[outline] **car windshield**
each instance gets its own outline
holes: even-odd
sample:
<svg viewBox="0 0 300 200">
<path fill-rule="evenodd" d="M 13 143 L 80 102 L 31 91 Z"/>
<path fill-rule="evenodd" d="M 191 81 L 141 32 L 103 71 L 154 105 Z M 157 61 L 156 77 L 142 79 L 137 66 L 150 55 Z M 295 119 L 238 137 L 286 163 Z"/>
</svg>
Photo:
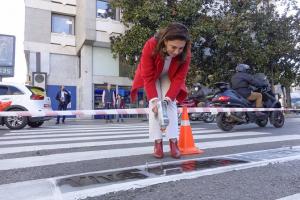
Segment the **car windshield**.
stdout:
<svg viewBox="0 0 300 200">
<path fill-rule="evenodd" d="M 45 92 L 43 88 L 31 86 L 26 86 L 33 94 L 41 96 L 45 96 Z"/>
</svg>

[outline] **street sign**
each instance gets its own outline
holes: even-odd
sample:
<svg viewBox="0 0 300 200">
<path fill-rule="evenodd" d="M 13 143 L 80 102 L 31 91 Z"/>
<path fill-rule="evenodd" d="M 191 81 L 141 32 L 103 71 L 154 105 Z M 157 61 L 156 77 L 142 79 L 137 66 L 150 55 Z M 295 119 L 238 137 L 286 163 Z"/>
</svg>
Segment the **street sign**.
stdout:
<svg viewBox="0 0 300 200">
<path fill-rule="evenodd" d="M 0 34 L 0 76 L 3 77 L 13 77 L 14 75 L 15 56 L 15 36 L 10 35 L 6 35 Z"/>
</svg>

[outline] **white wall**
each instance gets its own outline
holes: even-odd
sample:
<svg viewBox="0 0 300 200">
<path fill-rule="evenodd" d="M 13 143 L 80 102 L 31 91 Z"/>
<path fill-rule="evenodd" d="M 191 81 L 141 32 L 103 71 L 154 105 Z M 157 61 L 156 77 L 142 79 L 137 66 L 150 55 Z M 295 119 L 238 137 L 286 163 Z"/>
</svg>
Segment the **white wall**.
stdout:
<svg viewBox="0 0 300 200">
<path fill-rule="evenodd" d="M 113 35 L 114 34 L 124 34 L 124 33 L 126 29 L 125 27 L 120 21 L 112 20 L 109 18 L 105 19 L 101 18 L 96 18 L 96 40 L 102 42 L 110 43 L 110 41 L 109 37 Z"/>
<path fill-rule="evenodd" d="M 48 78 L 48 84 L 53 85 L 58 85 L 62 84 L 67 85 L 71 85 L 76 86 L 78 82 L 78 67 L 78 57 L 76 56 L 64 55 L 54 54 L 50 54 L 50 74 Z"/>
<path fill-rule="evenodd" d="M 36 8 L 39 9 L 44 10 L 48 10 L 59 13 L 71 14 L 75 16 L 76 14 L 76 7 L 74 6 L 63 4 L 58 3 L 54 3 L 50 1 L 38 0 L 25 0 L 25 3 L 26 7 Z M 66 0 L 66 3 L 75 5 L 76 3 L 77 2 L 73 3 L 71 1 L 71 0 L 68 1 Z"/>
<path fill-rule="evenodd" d="M 92 109 L 93 107 L 93 96 L 92 77 L 93 72 L 92 65 L 92 47 L 87 45 L 83 45 L 81 49 L 81 61 L 80 59 L 81 65 L 81 74 L 80 83 L 78 89 L 78 97 L 79 95 L 78 102 L 79 108 L 77 109 Z M 90 118 L 90 117 L 91 116 L 87 117 Z"/>
<path fill-rule="evenodd" d="M 114 59 L 110 49 L 109 48 L 93 47 L 93 75 L 98 76 L 119 76 L 119 60 L 118 58 Z"/>
</svg>

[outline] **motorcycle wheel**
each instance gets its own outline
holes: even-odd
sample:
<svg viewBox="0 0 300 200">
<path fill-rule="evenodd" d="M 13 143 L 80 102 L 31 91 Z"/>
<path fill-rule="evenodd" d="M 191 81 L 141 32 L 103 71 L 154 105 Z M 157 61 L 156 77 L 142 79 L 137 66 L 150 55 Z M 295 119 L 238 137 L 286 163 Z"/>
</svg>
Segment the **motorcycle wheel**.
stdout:
<svg viewBox="0 0 300 200">
<path fill-rule="evenodd" d="M 189 115 L 189 119 L 192 121 L 196 121 L 197 120 L 197 116 L 196 118 L 191 112 Z"/>
<path fill-rule="evenodd" d="M 202 120 L 206 123 L 212 123 L 214 121 L 215 117 L 216 116 L 210 113 L 206 113 L 204 119 Z"/>
<path fill-rule="evenodd" d="M 283 127 L 285 120 L 283 113 L 280 111 L 274 111 L 271 113 L 270 120 L 271 124 L 276 128 L 280 128 Z"/>
<path fill-rule="evenodd" d="M 268 121 L 268 119 L 257 119 L 255 123 L 260 127 L 265 127 L 267 125 Z"/>
<path fill-rule="evenodd" d="M 217 113 L 216 119 L 217 125 L 221 130 L 225 131 L 229 131 L 233 129 L 234 125 L 229 122 L 227 122 L 227 117 L 225 113 L 219 113 L 218 115 Z"/>
</svg>

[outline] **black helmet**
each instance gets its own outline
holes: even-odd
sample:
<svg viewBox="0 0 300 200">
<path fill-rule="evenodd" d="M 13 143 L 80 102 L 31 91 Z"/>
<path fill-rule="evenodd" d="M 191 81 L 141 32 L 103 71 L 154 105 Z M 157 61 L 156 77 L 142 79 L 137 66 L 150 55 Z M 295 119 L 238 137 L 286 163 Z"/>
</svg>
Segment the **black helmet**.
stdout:
<svg viewBox="0 0 300 200">
<path fill-rule="evenodd" d="M 239 72 L 248 72 L 246 71 L 250 69 L 250 66 L 246 64 L 238 64 L 236 67 L 236 71 Z"/>
</svg>

